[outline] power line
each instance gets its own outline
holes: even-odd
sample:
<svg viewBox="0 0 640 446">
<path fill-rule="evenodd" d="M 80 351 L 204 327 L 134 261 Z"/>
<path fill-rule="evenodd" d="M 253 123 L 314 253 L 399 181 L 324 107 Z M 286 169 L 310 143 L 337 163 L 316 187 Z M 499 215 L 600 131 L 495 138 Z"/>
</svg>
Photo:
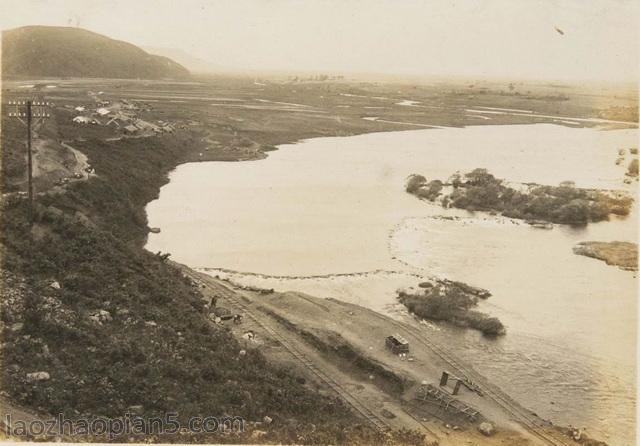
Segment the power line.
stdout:
<svg viewBox="0 0 640 446">
<path fill-rule="evenodd" d="M 50 117 L 50 108 L 54 104 L 37 98 L 36 100 L 28 99 L 26 100 L 17 100 L 8 102 L 9 109 L 8 116 L 17 119 L 27 126 L 27 131 L 28 186 L 29 212 L 29 220 L 31 225 L 33 224 L 34 206 L 33 168 L 32 153 L 32 126 L 36 126 L 42 123 L 46 119 Z"/>
</svg>

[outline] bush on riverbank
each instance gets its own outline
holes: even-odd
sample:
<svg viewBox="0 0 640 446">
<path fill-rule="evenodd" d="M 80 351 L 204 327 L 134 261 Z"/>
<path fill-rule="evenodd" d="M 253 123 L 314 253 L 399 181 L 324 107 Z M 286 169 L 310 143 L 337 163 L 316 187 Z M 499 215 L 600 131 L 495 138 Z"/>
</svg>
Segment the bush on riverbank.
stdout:
<svg viewBox="0 0 640 446">
<path fill-rule="evenodd" d="M 524 192 L 505 185 L 502 180 L 496 178 L 484 169 L 476 169 L 463 176 L 453 176 L 450 184 L 452 191 L 442 197 L 441 204 L 467 210 L 497 212 L 507 217 L 528 220 L 541 220 L 549 222 L 576 225 L 582 225 L 592 222 L 607 220 L 611 214 L 620 215 L 628 215 L 633 201 L 631 197 L 615 196 L 599 191 L 577 188 L 570 182 L 564 182 L 559 186 L 532 185 Z M 443 183 L 434 181 L 428 183 L 424 177 L 412 175 L 407 185 L 407 192 L 434 202 L 440 194 Z"/>
<path fill-rule="evenodd" d="M 432 286 L 423 287 L 424 291 L 420 294 L 400 292 L 397 299 L 408 308 L 410 312 L 421 318 L 437 321 L 446 321 L 458 326 L 477 329 L 487 336 L 497 336 L 505 333 L 505 328 L 499 319 L 471 309 L 477 305 L 480 297 L 485 298 L 489 295 L 485 290 L 469 287 L 465 284 L 458 285 L 458 282 L 440 281 Z"/>
</svg>

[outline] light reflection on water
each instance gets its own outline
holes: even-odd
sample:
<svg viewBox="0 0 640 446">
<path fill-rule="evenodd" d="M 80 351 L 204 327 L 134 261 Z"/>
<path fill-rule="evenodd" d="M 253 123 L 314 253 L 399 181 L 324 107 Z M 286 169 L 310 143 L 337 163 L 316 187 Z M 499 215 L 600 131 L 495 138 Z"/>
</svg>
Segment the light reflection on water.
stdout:
<svg viewBox="0 0 640 446">
<path fill-rule="evenodd" d="M 244 163 L 202 163 L 179 166 L 157 201 L 148 204 L 149 225 L 161 227 L 161 234 L 150 234 L 148 250 L 171 252 L 174 259 L 193 266 L 220 267 L 263 274 L 304 276 L 382 270 L 387 271 L 354 276 L 285 279 L 235 274 L 233 280 L 283 290 L 298 290 L 323 297 L 331 296 L 382 311 L 396 310 L 395 289 L 417 284 L 417 275 L 439 275 L 487 288 L 494 294 L 480 309 L 499 317 L 508 328 L 508 335 L 494 342 L 472 331 L 440 326 L 432 336 L 542 416 L 559 423 L 588 427 L 592 434 L 609 434 L 611 443 L 631 443 L 635 400 L 635 335 L 636 293 L 634 273 L 622 271 L 596 260 L 572 254 L 572 245 L 581 240 L 637 240 L 637 216 L 577 229 L 556 226 L 553 230 L 539 230 L 504 219 L 444 210 L 420 201 L 402 191 L 406 177 L 414 172 L 442 180 L 457 170 L 465 172 L 481 166 L 510 181 L 555 184 L 568 179 L 583 187 L 622 188 L 624 166 L 615 165 L 618 150 L 635 146 L 638 131 L 602 131 L 546 125 L 490 126 L 372 134 L 343 138 L 317 138 L 271 152 L 266 160 Z M 463 217 L 456 221 L 433 219 L 439 214 Z"/>
</svg>

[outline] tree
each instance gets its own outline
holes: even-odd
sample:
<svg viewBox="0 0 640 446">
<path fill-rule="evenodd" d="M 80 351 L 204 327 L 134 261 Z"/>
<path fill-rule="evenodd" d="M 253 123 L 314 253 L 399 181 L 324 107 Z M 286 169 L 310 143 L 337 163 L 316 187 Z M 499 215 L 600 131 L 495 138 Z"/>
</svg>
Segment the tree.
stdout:
<svg viewBox="0 0 640 446">
<path fill-rule="evenodd" d="M 426 184 L 426 179 L 423 175 L 414 174 L 409 177 L 406 186 L 406 192 L 414 194 L 423 186 Z"/>
<path fill-rule="evenodd" d="M 578 199 L 574 199 L 559 208 L 556 215 L 560 222 L 572 224 L 586 224 L 589 220 L 589 204 L 586 200 Z"/>
<path fill-rule="evenodd" d="M 456 172 L 449 178 L 448 182 L 451 183 L 454 188 L 459 188 L 462 184 L 462 177 L 460 173 Z"/>
<path fill-rule="evenodd" d="M 427 184 L 422 186 L 418 189 L 416 193 L 419 197 L 427 199 L 430 201 L 434 201 L 438 196 L 443 188 L 443 183 L 439 180 L 433 180 Z"/>
<path fill-rule="evenodd" d="M 490 184 L 500 184 L 501 181 L 496 179 L 493 175 L 488 172 L 487 169 L 481 168 L 477 168 L 470 172 L 465 175 L 467 179 L 467 183 L 474 185 L 480 186 Z"/>
</svg>

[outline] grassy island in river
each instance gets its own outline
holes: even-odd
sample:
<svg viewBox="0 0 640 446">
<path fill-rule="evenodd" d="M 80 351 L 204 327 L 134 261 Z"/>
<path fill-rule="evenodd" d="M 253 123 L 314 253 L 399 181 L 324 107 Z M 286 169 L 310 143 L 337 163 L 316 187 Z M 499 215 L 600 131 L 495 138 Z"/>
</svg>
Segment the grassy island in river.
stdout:
<svg viewBox="0 0 640 446">
<path fill-rule="evenodd" d="M 506 330 L 500 320 L 477 311 L 471 309 L 476 306 L 480 299 L 486 299 L 491 295 L 488 291 L 458 282 L 444 279 L 431 282 L 422 282 L 419 286 L 423 292 L 413 293 L 402 291 L 398 293 L 398 300 L 407 307 L 410 312 L 423 319 L 448 322 L 460 327 L 467 327 L 476 329 L 488 336 L 496 336 L 505 334 Z"/>
<path fill-rule="evenodd" d="M 495 212 L 511 218 L 575 225 L 584 225 L 590 222 L 608 220 L 611 214 L 625 216 L 629 212 L 634 199 L 621 193 L 612 193 L 589 189 L 577 188 L 571 181 L 563 182 L 558 186 L 534 185 L 524 185 L 522 191 L 506 184 L 503 180 L 496 178 L 485 169 L 478 168 L 464 175 L 456 173 L 445 182 L 438 180 L 427 181 L 424 176 L 415 174 L 409 177 L 405 190 L 419 198 L 439 203 L 443 206 L 471 210 Z"/>
</svg>

